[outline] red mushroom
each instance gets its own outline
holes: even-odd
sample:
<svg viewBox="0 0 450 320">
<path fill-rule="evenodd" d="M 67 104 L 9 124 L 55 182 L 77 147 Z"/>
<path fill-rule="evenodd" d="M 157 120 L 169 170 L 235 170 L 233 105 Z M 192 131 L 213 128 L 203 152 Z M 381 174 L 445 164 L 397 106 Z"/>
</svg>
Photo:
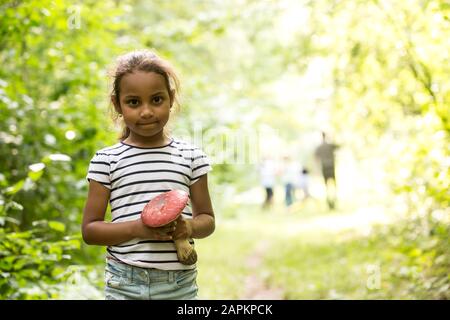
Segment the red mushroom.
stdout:
<svg viewBox="0 0 450 320">
<path fill-rule="evenodd" d="M 188 201 L 188 193 L 180 190 L 171 190 L 157 196 L 148 202 L 141 213 L 141 218 L 144 224 L 151 227 L 159 227 L 171 223 L 180 217 L 182 212 Z M 188 239 L 174 239 L 175 244 L 179 261 L 183 264 L 190 265 L 194 264 L 197 260 L 197 255 L 195 250 L 189 242 Z"/>
</svg>

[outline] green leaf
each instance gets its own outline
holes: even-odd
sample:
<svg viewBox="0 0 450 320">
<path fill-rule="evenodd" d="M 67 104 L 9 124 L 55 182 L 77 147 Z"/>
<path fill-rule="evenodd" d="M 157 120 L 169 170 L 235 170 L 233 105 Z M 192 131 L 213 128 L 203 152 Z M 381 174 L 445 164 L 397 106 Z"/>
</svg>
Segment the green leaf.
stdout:
<svg viewBox="0 0 450 320">
<path fill-rule="evenodd" d="M 6 187 L 8 182 L 4 174 L 0 173 L 0 186 L 2 187 Z"/>
<path fill-rule="evenodd" d="M 60 247 L 56 245 L 50 245 L 48 251 L 49 254 L 53 254 L 57 256 L 55 257 L 58 257 L 58 261 L 61 256 L 63 252 L 63 249 Z"/>
<path fill-rule="evenodd" d="M 5 223 L 7 221 L 16 225 L 20 225 L 20 221 L 14 218 L 10 217 L 0 217 L 0 226 L 3 226 Z"/>
<path fill-rule="evenodd" d="M 31 238 L 32 234 L 32 231 L 24 231 L 22 232 L 15 232 L 7 234 L 7 239 L 14 240 L 17 242 L 17 239 L 27 239 Z"/>
<path fill-rule="evenodd" d="M 40 179 L 44 172 L 44 171 L 35 172 L 31 171 L 28 172 L 28 176 L 32 181 L 36 181 Z"/>
<path fill-rule="evenodd" d="M 59 266 L 57 266 L 52 270 L 51 274 L 53 278 L 60 278 L 64 276 L 67 272 L 67 270 L 66 269 Z"/>
<path fill-rule="evenodd" d="M 28 176 L 32 181 L 36 181 L 40 179 L 44 172 L 45 164 L 41 162 L 42 163 L 37 163 L 29 166 L 29 169 Z"/>
<path fill-rule="evenodd" d="M 26 259 L 20 258 L 21 259 L 17 259 L 14 263 L 13 269 L 17 271 L 18 270 L 20 270 L 28 263 L 30 262 Z"/>
<path fill-rule="evenodd" d="M 40 273 L 36 270 L 32 269 L 24 269 L 26 270 L 21 270 L 21 275 L 24 277 L 34 279 L 38 279 L 40 277 Z"/>
<path fill-rule="evenodd" d="M 50 221 L 49 220 L 48 225 L 50 228 L 59 232 L 65 232 L 66 227 L 65 226 L 63 223 L 56 221 Z"/>
<path fill-rule="evenodd" d="M 13 195 L 20 191 L 23 187 L 25 183 L 25 180 L 23 179 L 19 181 L 12 186 L 7 188 L 5 191 L 6 194 L 9 195 Z"/>
</svg>

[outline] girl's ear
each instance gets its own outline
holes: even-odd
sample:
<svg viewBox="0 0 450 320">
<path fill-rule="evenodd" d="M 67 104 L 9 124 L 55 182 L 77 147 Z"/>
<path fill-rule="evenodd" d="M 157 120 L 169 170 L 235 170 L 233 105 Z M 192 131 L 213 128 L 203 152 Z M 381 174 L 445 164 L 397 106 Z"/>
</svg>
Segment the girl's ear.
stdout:
<svg viewBox="0 0 450 320">
<path fill-rule="evenodd" d="M 121 107 L 120 109 L 120 104 L 117 100 L 117 96 L 113 95 L 111 97 L 111 103 L 113 104 L 116 111 L 117 112 L 120 114 L 122 114 Z"/>
</svg>

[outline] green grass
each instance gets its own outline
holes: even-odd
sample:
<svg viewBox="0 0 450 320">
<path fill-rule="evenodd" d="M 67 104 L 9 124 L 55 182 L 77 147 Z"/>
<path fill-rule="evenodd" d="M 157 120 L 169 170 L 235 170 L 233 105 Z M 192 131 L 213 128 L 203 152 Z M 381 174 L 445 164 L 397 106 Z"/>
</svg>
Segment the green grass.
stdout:
<svg viewBox="0 0 450 320">
<path fill-rule="evenodd" d="M 377 288 L 378 279 L 382 278 L 383 261 L 379 254 L 379 249 L 376 244 L 363 239 L 344 241 L 340 239 L 344 234 L 331 235 L 321 234 L 319 238 L 311 239 L 306 235 L 294 236 L 287 239 L 276 239 L 273 245 L 278 250 L 272 250 L 270 255 L 266 256 L 264 268 L 271 270 L 270 284 L 285 288 L 285 299 L 364 299 L 381 288 Z M 373 287 L 375 290 L 368 289 Z"/>
<path fill-rule="evenodd" d="M 239 211 L 232 215 L 225 212 L 225 216 L 234 218 L 221 219 L 217 216 L 216 231 L 209 238 L 196 240 L 196 246 L 199 256 L 198 268 L 199 272 L 198 276 L 199 294 L 201 298 L 210 299 L 239 299 L 244 293 L 246 289 L 244 285 L 246 277 L 250 276 L 254 271 L 249 269 L 246 263 L 247 258 L 252 254 L 260 240 L 269 240 L 275 237 L 285 238 L 284 230 L 287 225 L 314 218 L 318 215 L 337 214 L 333 212 L 316 212 L 305 210 L 300 214 L 296 212 L 287 212 L 283 206 L 277 206 L 270 210 L 263 211 L 254 206 L 239 207 Z M 255 272 L 261 273 L 265 276 L 272 274 L 263 268 Z"/>
<path fill-rule="evenodd" d="M 308 235 L 301 235 L 285 239 L 279 238 L 272 244 L 278 250 L 272 250 L 270 255 L 266 255 L 264 267 L 272 273 L 268 283 L 273 286 L 285 288 L 285 299 L 433 299 L 448 298 L 448 293 L 444 290 L 449 287 L 441 282 L 446 278 L 441 276 L 449 273 L 440 271 L 440 278 L 432 276 L 440 267 L 433 264 L 434 251 L 426 252 L 421 252 L 416 245 L 400 244 L 394 235 L 387 236 L 381 230 L 368 237 L 355 236 L 349 231 L 338 234 L 323 234 L 320 240 L 309 239 Z"/>
<path fill-rule="evenodd" d="M 301 228 L 309 223 L 327 217 L 340 219 L 355 209 L 344 205 L 344 209 L 330 212 L 313 203 L 288 212 L 281 206 L 276 207 L 271 211 L 263 211 L 256 207 L 241 207 L 232 219 L 218 220 L 215 234 L 210 237 L 197 241 L 199 256 L 199 277 L 200 297 L 208 299 L 239 299 L 245 291 L 245 279 L 254 272 L 265 281 L 267 287 L 282 288 L 284 292 L 284 299 L 432 299 L 438 297 L 445 297 L 446 293 L 432 292 L 433 284 L 427 274 L 432 266 L 434 253 L 416 251 L 420 238 L 412 245 L 401 235 L 395 235 L 386 227 L 376 227 L 366 234 L 357 228 L 349 229 L 321 229 L 312 223 L 310 228 Z M 261 240 L 269 240 L 270 247 L 265 251 L 261 266 L 252 271 L 246 264 L 246 260 Z M 445 290 L 446 286 L 441 284 L 439 290 Z M 441 274 L 440 281 L 445 281 Z"/>
<path fill-rule="evenodd" d="M 255 244 L 254 233 L 249 231 L 246 226 L 233 221 L 221 223 L 212 236 L 205 239 L 196 240 L 196 249 L 199 255 L 198 266 L 198 277 L 199 295 L 200 299 L 237 299 L 242 295 L 245 288 L 242 285 L 249 273 L 245 265 L 245 259 L 253 251 Z"/>
</svg>

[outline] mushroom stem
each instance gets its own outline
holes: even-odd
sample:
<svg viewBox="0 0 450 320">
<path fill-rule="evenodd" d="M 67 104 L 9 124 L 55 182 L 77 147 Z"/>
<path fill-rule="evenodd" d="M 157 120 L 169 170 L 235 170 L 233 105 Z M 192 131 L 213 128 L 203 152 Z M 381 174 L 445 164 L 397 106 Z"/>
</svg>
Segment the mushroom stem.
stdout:
<svg viewBox="0 0 450 320">
<path fill-rule="evenodd" d="M 174 240 L 177 252 L 178 260 L 179 258 L 180 263 L 187 265 L 191 265 L 196 263 L 197 259 L 197 254 L 195 250 L 192 245 L 191 245 L 187 239 L 176 239 L 178 240 Z"/>
</svg>

